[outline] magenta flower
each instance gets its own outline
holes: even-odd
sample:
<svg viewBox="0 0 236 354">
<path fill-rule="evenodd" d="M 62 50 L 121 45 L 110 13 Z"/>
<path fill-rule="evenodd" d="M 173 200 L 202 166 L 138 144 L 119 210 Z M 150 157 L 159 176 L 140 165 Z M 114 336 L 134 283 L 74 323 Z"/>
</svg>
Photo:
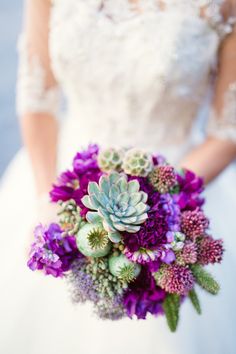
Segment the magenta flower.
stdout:
<svg viewBox="0 0 236 354">
<path fill-rule="evenodd" d="M 148 313 L 156 316 L 163 313 L 162 304 L 165 298 L 166 294 L 163 290 L 157 287 L 156 283 L 151 273 L 147 269 L 143 268 L 138 278 L 134 282 L 130 284 L 128 291 L 124 295 L 124 306 L 126 310 L 127 314 L 131 318 L 136 315 L 138 319 L 145 319 Z"/>
<path fill-rule="evenodd" d="M 101 171 L 98 167 L 97 161 L 98 147 L 97 145 L 89 145 L 87 150 L 77 153 L 73 161 L 73 171 L 67 171 L 61 174 L 56 184 L 53 185 L 53 189 L 50 193 L 51 200 L 54 202 L 63 201 L 67 201 L 73 198 L 81 210 L 81 216 L 84 218 L 88 210 L 80 200 L 87 194 L 87 190 L 89 182 L 93 181 L 98 182 L 101 175 Z"/>
<path fill-rule="evenodd" d="M 176 195 L 176 198 L 181 209 L 182 210 L 195 210 L 196 208 L 200 208 L 204 203 L 204 199 L 200 195 L 204 188 L 203 187 L 203 179 L 197 176 L 192 172 L 188 170 L 184 170 L 182 174 L 178 174 L 177 177 L 177 181 L 180 189 L 179 194 Z"/>
<path fill-rule="evenodd" d="M 90 144 L 86 150 L 77 153 L 73 160 L 73 168 L 75 172 L 79 175 L 83 174 L 87 172 L 91 172 L 93 170 L 97 170 L 98 168 L 97 158 L 99 150 L 99 146 L 94 144 Z"/>
<path fill-rule="evenodd" d="M 127 257 L 133 261 L 143 264 L 160 259 L 168 263 L 172 262 L 175 258 L 173 253 L 170 249 L 170 244 L 167 239 L 167 233 L 170 231 L 179 231 L 180 227 L 180 212 L 178 204 L 170 194 L 161 194 L 153 189 L 146 178 L 138 178 L 142 190 L 148 194 L 148 204 L 151 208 L 148 212 L 148 219 L 141 226 L 139 231 L 135 234 L 123 233 L 123 239 L 125 246 L 125 253 Z"/>
</svg>

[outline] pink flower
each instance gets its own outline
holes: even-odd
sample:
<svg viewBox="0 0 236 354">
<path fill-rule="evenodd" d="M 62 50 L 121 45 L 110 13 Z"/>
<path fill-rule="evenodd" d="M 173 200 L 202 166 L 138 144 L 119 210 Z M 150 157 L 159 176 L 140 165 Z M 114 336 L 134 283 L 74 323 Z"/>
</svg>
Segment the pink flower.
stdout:
<svg viewBox="0 0 236 354">
<path fill-rule="evenodd" d="M 202 236 L 205 232 L 209 225 L 209 221 L 201 210 L 195 210 L 193 211 L 184 211 L 181 217 L 181 228 L 182 232 L 192 240 L 196 240 L 197 237 Z"/>
<path fill-rule="evenodd" d="M 215 263 L 220 263 L 222 260 L 224 250 L 223 247 L 223 242 L 221 239 L 217 240 L 214 240 L 211 236 L 207 236 L 203 238 L 202 238 L 198 245 L 198 262 L 203 265 L 206 265 L 210 263 L 214 264 Z"/>
<path fill-rule="evenodd" d="M 159 286 L 167 292 L 169 293 L 173 293 L 181 295 L 185 295 L 193 288 L 194 284 L 194 278 L 189 268 L 176 264 L 172 264 L 174 265 L 165 265 L 161 267 L 160 271 L 156 274 L 156 278 Z"/>
</svg>

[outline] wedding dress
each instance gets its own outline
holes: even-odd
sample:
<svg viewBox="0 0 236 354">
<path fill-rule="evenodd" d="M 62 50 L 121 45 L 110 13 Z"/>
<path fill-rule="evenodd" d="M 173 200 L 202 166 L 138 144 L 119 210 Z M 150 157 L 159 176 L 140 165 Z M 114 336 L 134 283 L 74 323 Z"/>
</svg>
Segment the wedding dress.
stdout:
<svg viewBox="0 0 236 354">
<path fill-rule="evenodd" d="M 19 40 L 19 53 L 20 57 L 17 93 L 17 106 L 19 117 L 26 113 L 48 112 L 62 121 L 59 142 L 59 171 L 69 167 L 75 151 L 91 142 L 108 145 L 138 146 L 165 154 L 174 164 L 195 144 L 196 128 L 191 132 L 200 108 L 205 105 L 205 115 L 209 116 L 208 122 L 202 122 L 204 134 L 236 142 L 236 34 L 234 30 L 236 7 L 234 0 L 161 0 L 54 0 L 50 5 L 48 0 L 28 0 L 26 8 L 25 25 Z M 212 222 L 212 231 L 216 237 L 224 237 L 226 250 L 223 264 L 212 271 L 223 286 L 218 298 L 201 292 L 203 314 L 199 318 L 186 300 L 181 310 L 181 320 L 176 334 L 169 333 L 164 318 L 148 318 L 145 322 L 127 319 L 116 322 L 102 321 L 94 317 L 89 306 L 76 306 L 71 304 L 67 288 L 63 281 L 31 272 L 26 266 L 26 249 L 29 230 L 35 215 L 35 193 L 32 174 L 24 147 L 12 161 L 3 177 L 0 190 L 0 222 L 1 238 L 0 277 L 1 281 L 0 304 L 1 321 L 0 340 L 0 353 L 5 354 L 153 354 L 235 354 L 235 296 L 236 290 L 234 275 L 236 264 L 235 213 L 236 207 L 236 166 L 229 166 L 206 190 L 207 203 L 206 210 Z M 218 66 L 218 52 L 225 42 L 226 52 Z M 60 109 L 61 88 L 66 99 L 66 109 Z"/>
</svg>

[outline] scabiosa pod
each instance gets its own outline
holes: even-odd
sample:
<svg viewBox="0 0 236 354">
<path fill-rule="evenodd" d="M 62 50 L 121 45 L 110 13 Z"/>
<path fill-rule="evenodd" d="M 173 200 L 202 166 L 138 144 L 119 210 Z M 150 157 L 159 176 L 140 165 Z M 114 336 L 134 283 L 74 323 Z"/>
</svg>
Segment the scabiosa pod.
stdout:
<svg viewBox="0 0 236 354">
<path fill-rule="evenodd" d="M 103 223 L 104 227 L 109 233 L 109 236 L 113 242 L 113 233 L 117 236 L 118 232 L 126 231 L 130 233 L 136 232 L 140 229 L 140 225 L 148 218 L 147 212 L 149 208 L 147 204 L 147 194 L 140 190 L 140 183 L 136 180 L 128 181 L 125 175 L 113 171 L 110 175 L 100 177 L 99 184 L 94 182 L 89 183 L 87 196 L 83 197 L 82 201 L 86 207 L 92 210 L 96 210 L 97 211 L 88 213 L 87 218 L 90 222 L 95 218 L 100 218 Z M 119 242 L 121 238 L 117 237 L 114 242 Z"/>
<path fill-rule="evenodd" d="M 122 168 L 126 174 L 134 176 L 146 177 L 152 171 L 153 167 L 153 161 L 152 156 L 145 151 L 140 149 L 139 149 L 134 148 L 127 151 L 126 152 L 124 156 Z"/>
<path fill-rule="evenodd" d="M 98 164 L 101 170 L 105 172 L 110 172 L 115 170 L 119 171 L 121 170 L 122 162 L 123 162 L 124 150 L 120 149 L 112 148 L 109 148 L 101 150 L 100 151 L 98 155 Z"/>
</svg>

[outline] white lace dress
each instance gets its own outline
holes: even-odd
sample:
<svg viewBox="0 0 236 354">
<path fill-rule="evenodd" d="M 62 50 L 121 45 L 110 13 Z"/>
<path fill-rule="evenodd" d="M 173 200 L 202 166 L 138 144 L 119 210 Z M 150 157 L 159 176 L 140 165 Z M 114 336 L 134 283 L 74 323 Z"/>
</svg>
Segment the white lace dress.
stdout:
<svg viewBox="0 0 236 354">
<path fill-rule="evenodd" d="M 200 108 L 205 104 L 209 119 L 208 123 L 203 123 L 206 134 L 236 142 L 236 36 L 234 29 L 236 6 L 234 0 L 198 0 L 144 0 L 54 0 L 51 5 L 48 0 L 28 0 L 26 8 L 26 24 L 19 41 L 20 57 L 17 103 L 19 116 L 25 113 L 45 112 L 57 117 L 63 116 L 59 144 L 59 169 L 68 168 L 76 150 L 92 141 L 104 145 L 132 145 L 165 153 L 174 164 L 194 144 L 196 134 L 190 134 Z M 234 297 L 236 289 L 233 277 L 236 266 L 235 212 L 236 208 L 236 172 L 234 166 L 230 167 L 206 189 L 207 212 L 212 220 L 212 233 L 225 239 L 226 254 L 222 266 L 215 267 L 214 272 L 222 285 L 222 291 L 217 298 L 201 293 L 203 315 L 198 317 L 187 302 L 182 307 L 179 328 L 177 334 L 170 334 L 163 318 L 140 321 L 126 319 L 118 322 L 103 322 L 92 315 L 89 306 L 75 306 L 71 304 L 67 290 L 63 281 L 33 273 L 27 269 L 25 252 L 29 228 L 33 219 L 35 204 L 35 194 L 32 174 L 25 150 L 23 148 L 11 163 L 2 180 L 0 191 L 0 230 L 1 250 L 0 265 L 1 293 L 0 309 L 2 325 L 0 332 L 0 352 L 4 354 L 153 354 L 235 354 L 235 312 Z M 229 37 L 227 55 L 223 59 L 223 65 L 217 66 L 219 49 Z M 64 114 L 59 113 L 60 89 L 64 92 L 67 104 Z M 218 78 L 214 83 L 212 72 Z"/>
</svg>

